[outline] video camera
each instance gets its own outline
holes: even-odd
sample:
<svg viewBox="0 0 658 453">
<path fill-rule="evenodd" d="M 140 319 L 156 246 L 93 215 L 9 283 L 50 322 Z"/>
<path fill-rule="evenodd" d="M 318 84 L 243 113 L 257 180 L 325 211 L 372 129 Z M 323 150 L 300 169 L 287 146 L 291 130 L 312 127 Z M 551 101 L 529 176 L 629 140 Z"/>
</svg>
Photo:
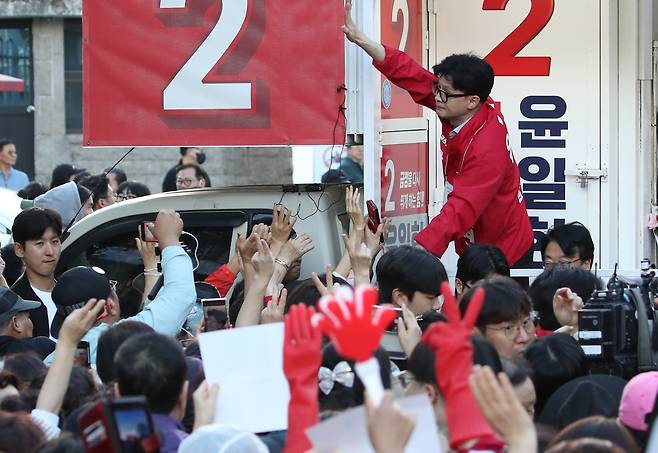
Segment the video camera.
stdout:
<svg viewBox="0 0 658 453">
<path fill-rule="evenodd" d="M 641 274 L 639 279 L 629 279 L 617 275 L 617 264 L 613 274 L 608 282 L 606 290 L 596 290 L 578 314 L 578 340 L 586 355 L 590 366 L 590 372 L 595 373 L 618 375 L 627 379 L 640 372 L 654 370 L 656 366 L 651 343 L 651 337 L 656 317 L 656 311 L 653 303 L 654 297 L 658 296 L 658 278 L 656 277 L 655 266 L 646 259 L 641 261 Z"/>
</svg>

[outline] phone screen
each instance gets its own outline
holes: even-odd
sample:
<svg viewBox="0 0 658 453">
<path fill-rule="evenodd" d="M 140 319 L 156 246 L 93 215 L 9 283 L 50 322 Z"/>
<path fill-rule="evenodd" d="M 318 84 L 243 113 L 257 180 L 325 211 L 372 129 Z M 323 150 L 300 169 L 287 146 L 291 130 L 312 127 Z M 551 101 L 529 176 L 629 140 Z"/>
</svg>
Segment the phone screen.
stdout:
<svg viewBox="0 0 658 453">
<path fill-rule="evenodd" d="M 227 326 L 228 318 L 226 310 L 226 298 L 210 298 L 208 299 L 201 299 L 202 307 L 203 305 L 205 324 L 205 331 L 207 332 L 225 329 Z"/>
<path fill-rule="evenodd" d="M 139 235 L 140 239 L 144 242 L 157 242 L 157 240 L 149 228 L 149 224 L 152 228 L 153 222 L 144 222 L 139 225 Z"/>
<path fill-rule="evenodd" d="M 90 366 L 89 358 L 90 352 L 90 347 L 88 341 L 80 341 L 77 346 L 74 361 L 75 365 L 89 368 Z"/>
<path fill-rule="evenodd" d="M 145 407 L 135 407 L 137 406 L 128 407 L 114 406 L 113 412 L 119 438 L 124 452 L 133 452 L 142 451 L 141 444 L 142 440 L 147 438 L 153 434 L 153 430 L 149 416 Z"/>
</svg>

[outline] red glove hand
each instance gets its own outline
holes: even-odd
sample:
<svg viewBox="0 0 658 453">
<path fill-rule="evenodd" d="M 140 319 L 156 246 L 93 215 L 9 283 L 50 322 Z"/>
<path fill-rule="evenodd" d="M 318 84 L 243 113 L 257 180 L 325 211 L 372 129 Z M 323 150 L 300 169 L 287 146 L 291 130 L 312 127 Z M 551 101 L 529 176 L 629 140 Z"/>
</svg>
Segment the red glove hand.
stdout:
<svg viewBox="0 0 658 453">
<path fill-rule="evenodd" d="M 462 320 L 449 284 L 445 281 L 440 288 L 444 298 L 443 311 L 447 318 L 447 323 L 441 322 L 433 323 L 424 335 L 422 341 L 430 347 L 435 354 L 435 364 L 437 380 L 446 402 L 446 412 L 451 448 L 457 449 L 465 442 L 495 435 L 482 414 L 471 392 L 468 382 L 473 366 L 473 349 L 471 338 L 475 322 L 484 302 L 484 289 L 477 289 Z"/>
<path fill-rule="evenodd" d="M 378 301 L 378 293 L 374 288 L 365 285 L 357 288 L 354 292 L 346 287 L 342 287 L 335 291 L 334 295 L 324 296 L 319 302 L 319 308 L 321 315 L 317 318 L 317 322 L 322 332 L 329 336 L 338 353 L 344 357 L 359 362 L 363 362 L 371 358 L 378 347 L 386 327 L 392 323 L 396 316 L 395 311 L 388 308 L 380 309 L 373 315 L 373 307 Z"/>
<path fill-rule="evenodd" d="M 306 438 L 305 430 L 319 423 L 318 382 L 318 371 L 322 362 L 321 347 L 322 338 L 319 330 L 311 324 L 311 319 L 315 312 L 314 308 L 299 304 L 291 307 L 289 312 L 284 319 L 285 326 L 284 337 L 283 364 L 284 372 L 288 381 L 291 394 L 288 411 L 288 430 L 284 453 L 298 453 L 305 452 L 312 448 L 312 443 Z"/>
</svg>

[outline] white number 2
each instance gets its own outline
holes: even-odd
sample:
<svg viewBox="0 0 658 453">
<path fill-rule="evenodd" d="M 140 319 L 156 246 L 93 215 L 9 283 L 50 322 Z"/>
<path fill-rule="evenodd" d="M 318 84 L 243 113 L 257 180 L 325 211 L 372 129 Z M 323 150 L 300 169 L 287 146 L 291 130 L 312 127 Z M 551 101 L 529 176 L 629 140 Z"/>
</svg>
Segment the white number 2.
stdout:
<svg viewBox="0 0 658 453">
<path fill-rule="evenodd" d="M 388 177 L 390 173 L 390 177 L 391 179 L 388 188 L 388 190 L 384 208 L 384 211 L 387 212 L 395 211 L 396 207 L 395 201 L 392 200 L 392 196 L 395 184 L 395 166 L 393 160 L 387 160 L 385 167 L 385 176 Z"/>
<path fill-rule="evenodd" d="M 392 16 L 391 18 L 392 22 L 397 22 L 398 11 L 402 11 L 403 19 L 404 20 L 403 27 L 403 31 L 399 46 L 399 51 L 404 51 L 407 43 L 409 30 L 409 9 L 407 0 L 395 0 L 393 4 L 392 11 Z"/>
<path fill-rule="evenodd" d="M 164 110 L 219 109 L 251 109 L 252 83 L 203 83 L 203 79 L 210 71 L 224 54 L 237 36 L 245 22 L 248 8 L 248 0 L 223 0 L 219 19 L 209 34 L 199 47 L 178 72 L 164 90 L 163 97 Z M 160 0 L 160 8 L 185 8 L 185 0 Z"/>
</svg>

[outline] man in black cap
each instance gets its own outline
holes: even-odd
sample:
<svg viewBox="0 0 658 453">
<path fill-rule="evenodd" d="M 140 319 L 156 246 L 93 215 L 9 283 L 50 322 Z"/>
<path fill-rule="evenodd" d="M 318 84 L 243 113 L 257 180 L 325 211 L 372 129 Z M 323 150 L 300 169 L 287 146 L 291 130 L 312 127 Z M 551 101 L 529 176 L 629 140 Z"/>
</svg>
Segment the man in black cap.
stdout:
<svg viewBox="0 0 658 453">
<path fill-rule="evenodd" d="M 41 302 L 33 301 L 26 301 L 12 291 L 4 287 L 0 287 L 0 358 L 8 354 L 26 352 L 35 352 L 43 359 L 55 350 L 55 343 L 47 337 L 32 337 L 33 331 L 33 325 L 28 312 L 41 306 Z"/>
</svg>

